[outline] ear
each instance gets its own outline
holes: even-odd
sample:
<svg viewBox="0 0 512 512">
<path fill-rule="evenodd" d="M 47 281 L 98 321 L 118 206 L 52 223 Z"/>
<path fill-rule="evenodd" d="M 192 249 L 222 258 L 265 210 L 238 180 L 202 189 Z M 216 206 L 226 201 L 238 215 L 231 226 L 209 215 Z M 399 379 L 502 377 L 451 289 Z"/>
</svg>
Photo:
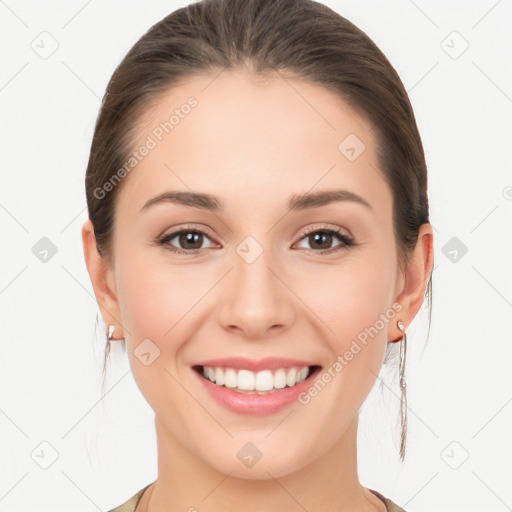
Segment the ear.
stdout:
<svg viewBox="0 0 512 512">
<path fill-rule="evenodd" d="M 425 223 L 420 226 L 416 246 L 403 276 L 403 287 L 396 299 L 403 307 L 397 317 L 397 321 L 400 318 L 404 322 L 405 328 L 411 323 L 421 307 L 429 278 L 432 272 L 433 264 L 433 233 L 431 223 Z M 403 334 L 395 324 L 388 333 L 392 341 L 398 341 L 402 338 Z"/>
<path fill-rule="evenodd" d="M 89 218 L 82 226 L 82 239 L 85 261 L 98 305 L 105 325 L 113 324 L 115 327 L 115 339 L 120 339 L 124 337 L 119 306 L 116 294 L 115 283 L 113 269 L 105 259 L 99 253 L 97 249 L 93 226 Z"/>
</svg>

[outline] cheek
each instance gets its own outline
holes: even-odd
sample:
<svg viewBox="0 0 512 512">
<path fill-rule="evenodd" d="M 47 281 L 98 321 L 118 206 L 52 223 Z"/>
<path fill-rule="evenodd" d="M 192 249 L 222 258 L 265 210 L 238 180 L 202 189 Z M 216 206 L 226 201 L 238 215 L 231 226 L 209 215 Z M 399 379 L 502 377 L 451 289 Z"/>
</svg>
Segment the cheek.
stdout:
<svg viewBox="0 0 512 512">
<path fill-rule="evenodd" d="M 128 328 L 135 344 L 138 339 L 150 338 L 158 345 L 162 345 L 164 338 L 168 344 L 174 338 L 173 333 L 187 314 L 202 296 L 205 288 L 204 275 L 196 271 L 186 269 L 185 265 L 171 265 L 162 260 L 157 261 L 141 250 L 140 254 L 132 253 L 130 257 L 125 259 L 117 266 L 118 298 L 124 323 Z"/>
<path fill-rule="evenodd" d="M 317 402 L 319 415 L 322 407 L 329 410 L 338 423 L 352 415 L 365 399 L 372 387 L 381 368 L 388 340 L 388 328 L 397 318 L 396 310 L 392 308 L 392 294 L 395 272 L 393 256 L 383 253 L 365 254 L 364 258 L 356 255 L 345 260 L 335 271 L 332 267 L 324 269 L 322 274 L 317 274 L 314 288 L 309 287 L 309 295 L 305 302 L 315 304 L 311 309 L 320 316 L 324 343 L 330 355 L 329 361 L 320 376 L 323 383 L 319 383 L 316 389 L 323 389 L 324 384 L 328 390 Z M 303 284 L 303 294 L 307 289 Z"/>
<path fill-rule="evenodd" d="M 398 317 L 396 311 L 392 307 L 392 286 L 394 274 L 391 259 L 387 262 L 384 258 L 360 261 L 355 258 L 332 273 L 332 267 L 329 278 L 318 276 L 317 285 L 312 294 L 310 289 L 309 299 L 316 304 L 312 309 L 321 317 L 324 345 L 328 350 L 330 357 L 322 371 L 310 388 L 302 403 L 307 403 L 311 400 L 313 411 L 309 417 L 320 418 L 323 414 L 330 415 L 335 425 L 342 425 L 355 414 L 370 392 L 380 371 L 386 349 L 388 328 Z"/>
<path fill-rule="evenodd" d="M 383 255 L 379 256 L 368 258 L 360 258 L 356 256 L 345 259 L 339 267 L 329 266 L 316 272 L 313 287 L 310 279 L 302 283 L 300 294 L 305 298 L 306 303 L 316 313 L 325 326 L 327 339 L 332 340 L 332 344 L 338 354 L 340 350 L 345 350 L 346 344 L 372 326 L 377 325 L 379 332 L 378 336 L 386 336 L 388 330 L 379 320 L 387 311 L 389 315 L 394 313 L 392 306 L 392 293 L 395 273 L 393 259 Z"/>
<path fill-rule="evenodd" d="M 128 329 L 133 344 L 138 343 L 141 339 L 148 338 L 157 343 L 172 326 L 172 320 L 174 316 L 174 310 L 178 304 L 176 290 L 171 283 L 167 283 L 161 279 L 150 270 L 146 269 L 142 266 L 137 271 L 121 277 L 123 285 L 118 297 L 124 324 Z"/>
<path fill-rule="evenodd" d="M 178 383 L 183 377 L 180 359 L 180 349 L 190 337 L 190 327 L 191 309 L 201 296 L 201 287 L 197 288 L 204 277 L 196 276 L 196 282 L 192 282 L 183 275 L 178 267 L 148 261 L 134 252 L 116 266 L 118 287 L 118 296 L 123 324 L 129 333 L 125 337 L 130 364 L 134 378 L 139 388 L 152 408 L 165 416 L 165 411 L 188 411 L 192 405 Z"/>
</svg>

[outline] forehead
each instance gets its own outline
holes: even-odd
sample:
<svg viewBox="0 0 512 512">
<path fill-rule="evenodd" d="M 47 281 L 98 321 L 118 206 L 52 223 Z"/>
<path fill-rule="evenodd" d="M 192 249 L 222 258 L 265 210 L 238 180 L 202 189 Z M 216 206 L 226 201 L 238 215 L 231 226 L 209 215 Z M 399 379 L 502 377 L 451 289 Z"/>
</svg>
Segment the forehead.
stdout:
<svg viewBox="0 0 512 512">
<path fill-rule="evenodd" d="M 323 188 L 344 186 L 349 189 L 365 190 L 369 195 L 382 193 L 386 187 L 378 168 L 374 134 L 371 125 L 336 94 L 320 85 L 280 75 L 255 76 L 248 73 L 223 71 L 215 74 L 195 76 L 159 95 L 138 121 L 133 147 L 135 151 L 145 146 L 151 146 L 139 160 L 131 173 L 125 196 L 129 195 L 129 202 L 141 206 L 149 194 L 160 192 L 165 188 L 218 193 L 219 189 L 246 201 L 264 197 L 269 201 L 273 196 L 307 191 L 314 187 Z"/>
</svg>

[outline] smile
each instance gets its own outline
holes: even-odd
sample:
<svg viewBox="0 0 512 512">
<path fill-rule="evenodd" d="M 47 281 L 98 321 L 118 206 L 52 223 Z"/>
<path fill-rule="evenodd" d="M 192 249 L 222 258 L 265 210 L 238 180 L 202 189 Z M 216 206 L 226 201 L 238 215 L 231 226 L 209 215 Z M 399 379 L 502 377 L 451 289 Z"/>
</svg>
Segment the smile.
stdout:
<svg viewBox="0 0 512 512">
<path fill-rule="evenodd" d="M 203 377 L 218 386 L 229 388 L 236 392 L 250 394 L 268 394 L 287 387 L 293 387 L 307 379 L 315 370 L 317 366 L 296 367 L 286 368 L 268 369 L 256 372 L 245 369 L 240 369 L 205 366 L 197 366 L 193 368 Z"/>
</svg>

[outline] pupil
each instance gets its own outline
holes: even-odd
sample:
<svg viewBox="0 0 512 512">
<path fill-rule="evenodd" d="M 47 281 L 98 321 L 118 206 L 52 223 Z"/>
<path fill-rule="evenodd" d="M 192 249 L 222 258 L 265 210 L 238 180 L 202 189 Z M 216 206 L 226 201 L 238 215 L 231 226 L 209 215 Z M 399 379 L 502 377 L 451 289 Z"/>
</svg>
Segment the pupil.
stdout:
<svg viewBox="0 0 512 512">
<path fill-rule="evenodd" d="M 312 234 L 314 241 L 315 239 L 315 243 L 317 242 L 317 238 L 322 237 L 327 237 L 327 240 L 328 242 L 326 246 L 325 245 L 320 248 L 329 248 L 330 244 L 329 242 L 331 241 L 332 235 L 327 233 L 317 233 L 313 235 Z"/>
<path fill-rule="evenodd" d="M 195 241 L 197 244 L 198 239 L 203 235 L 200 233 L 188 233 L 184 235 L 181 235 L 180 239 L 180 243 L 182 244 L 193 243 L 195 237 Z M 194 248 L 200 248 L 201 244 L 200 242 L 198 247 L 191 247 Z"/>
</svg>

